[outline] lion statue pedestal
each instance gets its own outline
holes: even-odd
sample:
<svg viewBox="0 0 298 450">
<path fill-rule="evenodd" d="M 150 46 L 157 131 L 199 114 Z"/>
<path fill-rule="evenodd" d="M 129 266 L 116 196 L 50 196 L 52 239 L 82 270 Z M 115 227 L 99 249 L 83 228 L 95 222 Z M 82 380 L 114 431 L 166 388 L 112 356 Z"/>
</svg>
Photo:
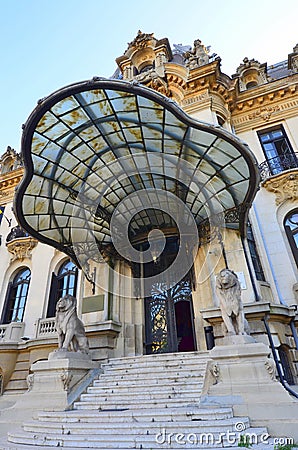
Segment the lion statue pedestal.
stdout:
<svg viewBox="0 0 298 450">
<path fill-rule="evenodd" d="M 57 301 L 55 322 L 58 335 L 58 349 L 50 353 L 47 360 L 43 361 L 38 361 L 31 366 L 31 373 L 28 378 L 28 384 L 31 403 L 35 401 L 42 407 L 57 409 L 67 409 L 99 371 L 98 363 L 92 361 L 89 352 L 89 347 L 83 323 L 78 317 L 76 307 L 76 298 L 70 295 L 66 295 Z"/>
<path fill-rule="evenodd" d="M 227 269 L 223 269 L 217 277 L 217 289 L 223 321 L 224 336 L 220 341 L 209 353 L 210 360 L 208 362 L 200 404 L 204 406 L 231 406 L 235 416 L 248 416 L 252 426 L 263 426 L 267 428 L 270 435 L 275 437 L 284 436 L 294 437 L 295 442 L 298 438 L 298 425 L 295 437 L 293 434 L 293 417 L 298 417 L 298 404 L 276 379 L 275 373 L 276 369 L 274 361 L 270 356 L 272 350 L 262 342 L 256 342 L 254 338 L 248 335 L 248 326 L 244 315 L 239 282 L 235 273 Z"/>
</svg>

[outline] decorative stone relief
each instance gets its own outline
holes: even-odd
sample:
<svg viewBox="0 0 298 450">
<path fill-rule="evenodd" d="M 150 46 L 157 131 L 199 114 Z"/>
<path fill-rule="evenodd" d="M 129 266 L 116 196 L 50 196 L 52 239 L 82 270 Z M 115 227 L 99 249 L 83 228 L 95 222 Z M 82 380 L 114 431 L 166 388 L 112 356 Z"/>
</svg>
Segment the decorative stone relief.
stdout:
<svg viewBox="0 0 298 450">
<path fill-rule="evenodd" d="M 220 380 L 220 369 L 217 363 L 213 362 L 210 365 L 209 369 L 212 377 L 213 377 L 214 381 L 214 384 L 217 384 Z"/>
<path fill-rule="evenodd" d="M 72 382 L 73 375 L 68 372 L 67 370 L 63 370 L 63 371 L 60 375 L 61 380 L 63 384 L 63 389 L 66 391 L 68 391 L 70 386 L 71 380 Z"/>
<path fill-rule="evenodd" d="M 154 69 L 151 70 L 143 73 L 139 75 L 135 76 L 135 79 L 141 83 L 146 83 L 147 86 L 166 96 L 170 96 L 171 94 L 167 82 L 162 77 L 158 75 Z"/>
<path fill-rule="evenodd" d="M 197 39 L 194 43 L 193 49 L 188 51 L 184 53 L 184 56 L 186 60 L 186 65 L 189 69 L 193 69 L 208 64 L 209 62 L 208 48 L 207 48 L 202 44 L 201 40 Z"/>
<path fill-rule="evenodd" d="M 274 105 L 276 106 L 265 106 L 258 109 L 252 113 L 248 115 L 249 119 L 251 119 L 261 118 L 265 121 L 269 121 L 273 113 L 280 110 L 280 106 L 278 105 Z"/>
<path fill-rule="evenodd" d="M 209 100 L 210 98 L 208 91 L 207 90 L 201 94 L 187 98 L 182 101 L 182 105 L 185 106 L 191 105 L 197 103 L 202 103 Z"/>
<path fill-rule="evenodd" d="M 148 41 L 150 42 L 153 38 L 154 40 L 154 33 L 143 33 L 140 29 L 137 34 L 137 35 L 132 42 L 128 43 L 128 49 L 134 48 L 132 49 L 139 48 L 137 49 L 144 48 L 148 45 Z"/>
<path fill-rule="evenodd" d="M 33 373 L 28 375 L 26 380 L 27 382 L 28 387 L 28 391 L 31 391 L 34 383 L 34 375 Z"/>
<path fill-rule="evenodd" d="M 275 193 L 276 197 L 275 201 L 278 206 L 287 200 L 298 200 L 298 170 L 293 173 L 284 173 L 275 178 L 271 178 L 266 180 L 262 185 L 269 191 Z"/>
<path fill-rule="evenodd" d="M 276 367 L 275 368 L 275 363 L 272 359 L 268 359 L 264 364 L 265 364 L 265 367 L 268 372 L 270 376 L 271 380 L 276 381 L 275 371 Z"/>
<path fill-rule="evenodd" d="M 10 195 L 6 192 L 0 191 L 0 199 L 4 199 L 8 197 Z"/>
</svg>

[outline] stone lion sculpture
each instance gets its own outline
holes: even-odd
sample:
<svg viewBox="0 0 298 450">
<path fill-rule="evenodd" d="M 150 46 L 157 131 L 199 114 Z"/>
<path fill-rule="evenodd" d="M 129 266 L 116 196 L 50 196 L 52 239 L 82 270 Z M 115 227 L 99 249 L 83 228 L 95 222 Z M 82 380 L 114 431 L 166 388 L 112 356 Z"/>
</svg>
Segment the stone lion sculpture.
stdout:
<svg viewBox="0 0 298 450">
<path fill-rule="evenodd" d="M 229 335 L 243 335 L 248 334 L 248 325 L 244 315 L 243 306 L 241 299 L 241 287 L 237 276 L 231 269 L 224 269 L 219 272 L 216 281 L 216 289 L 218 297 L 219 297 L 221 313 L 226 331 Z"/>
<path fill-rule="evenodd" d="M 56 311 L 55 322 L 58 335 L 58 349 L 66 351 L 70 350 L 76 352 L 89 353 L 89 348 L 88 341 L 85 332 L 84 326 L 81 320 L 78 318 L 76 306 L 77 302 L 75 297 L 68 294 L 59 299 L 56 306 Z"/>
</svg>

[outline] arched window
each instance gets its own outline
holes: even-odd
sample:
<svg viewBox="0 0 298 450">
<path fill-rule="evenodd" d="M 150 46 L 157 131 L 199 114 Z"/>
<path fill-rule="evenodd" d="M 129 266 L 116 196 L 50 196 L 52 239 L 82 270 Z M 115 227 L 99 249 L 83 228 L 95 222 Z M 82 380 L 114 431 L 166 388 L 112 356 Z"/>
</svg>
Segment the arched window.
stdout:
<svg viewBox="0 0 298 450">
<path fill-rule="evenodd" d="M 295 209 L 288 213 L 284 221 L 284 225 L 288 240 L 295 260 L 298 268 L 298 209 Z"/>
<path fill-rule="evenodd" d="M 78 272 L 77 268 L 73 262 L 67 259 L 60 267 L 57 274 L 53 273 L 52 277 L 49 301 L 47 315 L 47 317 L 55 317 L 56 304 L 59 298 L 67 294 L 75 296 L 76 295 L 77 279 L 77 274 Z"/>
<path fill-rule="evenodd" d="M 6 299 L 4 305 L 3 313 L 2 318 L 2 323 L 7 324 L 11 322 L 22 322 L 24 314 L 27 298 L 28 292 L 31 276 L 31 272 L 28 268 L 24 268 L 18 271 L 13 280 L 9 285 L 7 290 Z"/>
</svg>

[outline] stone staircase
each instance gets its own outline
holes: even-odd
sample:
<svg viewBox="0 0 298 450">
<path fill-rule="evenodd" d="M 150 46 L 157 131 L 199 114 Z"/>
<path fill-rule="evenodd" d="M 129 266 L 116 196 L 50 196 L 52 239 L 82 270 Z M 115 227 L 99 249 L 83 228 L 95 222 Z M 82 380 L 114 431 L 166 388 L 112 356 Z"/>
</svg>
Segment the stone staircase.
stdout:
<svg viewBox="0 0 298 450">
<path fill-rule="evenodd" d="M 208 352 L 183 353 L 153 355 L 112 359 L 102 366 L 103 372 L 73 406 L 73 410 L 65 411 L 40 412 L 36 418 L 23 424 L 23 431 L 9 433 L 8 441 L 15 445 L 7 448 L 27 449 L 29 445 L 37 448 L 52 447 L 50 448 L 64 447 L 74 449 L 86 448 L 107 449 L 147 449 L 218 448 L 238 445 L 238 438 L 241 434 L 248 433 L 258 436 L 267 431 L 263 428 L 251 428 L 247 417 L 235 418 L 231 407 L 200 407 L 199 402 L 208 359 Z"/>
<path fill-rule="evenodd" d="M 14 371 L 4 391 L 4 395 L 12 395 L 24 393 L 28 388 L 27 382 L 26 380 L 29 373 L 30 362 L 29 361 L 29 354 L 20 352 L 18 355 Z"/>
</svg>

